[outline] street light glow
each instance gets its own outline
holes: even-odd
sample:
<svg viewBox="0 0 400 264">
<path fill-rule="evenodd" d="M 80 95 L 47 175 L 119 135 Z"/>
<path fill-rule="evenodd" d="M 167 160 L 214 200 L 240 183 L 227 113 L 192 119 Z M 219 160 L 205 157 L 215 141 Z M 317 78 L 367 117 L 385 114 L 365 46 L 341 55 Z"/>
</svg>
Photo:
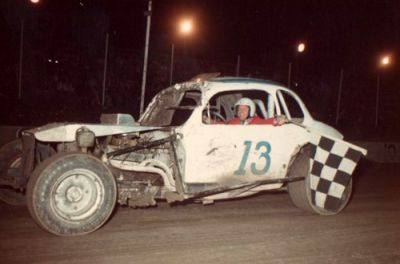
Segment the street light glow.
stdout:
<svg viewBox="0 0 400 264">
<path fill-rule="evenodd" d="M 297 50 L 300 54 L 301 53 L 305 51 L 305 44 L 304 43 L 300 43 L 299 45 L 298 43 Z"/>
<path fill-rule="evenodd" d="M 31 3 L 36 4 L 40 2 L 40 0 L 30 0 Z"/>
<path fill-rule="evenodd" d="M 388 66 L 386 65 L 390 64 L 390 58 L 387 54 L 385 57 L 384 55 L 381 59 L 380 64 L 383 66 Z"/>
<path fill-rule="evenodd" d="M 181 20 L 180 27 L 180 32 L 183 34 L 190 34 L 192 32 L 193 28 L 193 22 L 191 20 L 187 19 L 186 19 L 182 21 Z"/>
</svg>

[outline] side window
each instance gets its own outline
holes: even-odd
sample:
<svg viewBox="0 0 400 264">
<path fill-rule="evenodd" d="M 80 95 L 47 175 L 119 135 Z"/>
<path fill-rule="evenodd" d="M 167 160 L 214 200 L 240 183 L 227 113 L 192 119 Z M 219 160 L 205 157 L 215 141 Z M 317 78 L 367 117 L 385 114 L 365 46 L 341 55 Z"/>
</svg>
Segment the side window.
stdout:
<svg viewBox="0 0 400 264">
<path fill-rule="evenodd" d="M 278 91 L 278 96 L 281 108 L 284 114 L 290 119 L 298 122 L 302 122 L 304 118 L 304 114 L 302 109 L 295 97 L 291 94 L 285 91 L 280 90 L 282 91 Z"/>
<path fill-rule="evenodd" d="M 234 111 L 233 107 L 235 98 L 240 95 L 221 93 L 212 97 L 203 111 L 203 123 L 208 124 L 223 124 L 228 120 L 234 117 Z"/>
<path fill-rule="evenodd" d="M 262 118 L 266 118 L 270 117 L 267 112 L 266 108 L 268 100 L 270 96 L 268 93 L 262 90 L 237 90 L 233 91 L 219 93 L 213 96 L 203 111 L 203 123 L 210 124 L 221 124 L 235 118 L 235 105 L 238 100 L 244 97 L 251 99 L 255 105 L 255 111 L 256 115 Z"/>
<path fill-rule="evenodd" d="M 193 111 L 199 104 L 200 96 L 200 92 L 194 91 L 189 91 L 184 93 L 184 95 L 179 103 L 179 104 L 180 105 L 171 107 L 167 110 L 174 111 L 170 125 L 173 126 L 179 126 L 183 124 L 188 120 L 191 115 Z"/>
</svg>

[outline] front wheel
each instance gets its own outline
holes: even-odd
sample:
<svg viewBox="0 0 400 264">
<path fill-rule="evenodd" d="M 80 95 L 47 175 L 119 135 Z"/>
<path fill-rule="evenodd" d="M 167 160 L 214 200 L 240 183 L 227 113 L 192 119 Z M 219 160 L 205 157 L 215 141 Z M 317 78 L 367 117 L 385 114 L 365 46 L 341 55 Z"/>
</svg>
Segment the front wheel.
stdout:
<svg viewBox="0 0 400 264">
<path fill-rule="evenodd" d="M 116 203 L 116 196 L 117 190 L 115 181 L 113 175 L 106 165 L 96 158 L 90 155 L 81 153 L 61 153 L 53 156 L 41 163 L 34 171 L 28 183 L 27 190 L 27 203 L 30 213 L 39 226 L 51 233 L 62 236 L 71 236 L 87 234 L 96 230 L 104 224 L 110 216 Z"/>
<path fill-rule="evenodd" d="M 24 191 L 15 187 L 22 174 L 22 142 L 19 138 L 6 144 L 0 148 L 0 200 L 10 205 L 25 205 L 25 196 Z"/>
</svg>

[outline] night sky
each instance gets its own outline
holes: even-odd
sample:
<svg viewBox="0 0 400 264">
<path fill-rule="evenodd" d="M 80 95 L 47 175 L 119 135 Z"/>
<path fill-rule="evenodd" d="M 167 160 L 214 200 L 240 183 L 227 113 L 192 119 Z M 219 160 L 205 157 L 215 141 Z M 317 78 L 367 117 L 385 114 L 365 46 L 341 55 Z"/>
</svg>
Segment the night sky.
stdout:
<svg viewBox="0 0 400 264">
<path fill-rule="evenodd" d="M 368 62 L 373 65 L 380 53 L 389 52 L 395 54 L 400 38 L 400 1 L 268 1 L 204 0 L 200 1 L 190 0 L 180 1 L 154 0 L 151 33 L 151 49 L 168 49 L 171 42 L 182 44 L 183 40 L 176 32 L 176 24 L 180 17 L 192 17 L 195 22 L 195 32 L 185 40 L 186 44 L 196 55 L 210 58 L 221 57 L 227 60 L 235 60 L 239 54 L 252 60 L 273 53 L 289 58 L 295 53 L 295 45 L 300 41 L 307 42 L 307 54 L 310 60 L 317 60 L 341 65 L 357 59 L 363 65 Z M 30 4 L 28 0 L 3 0 L 2 5 L 2 16 L 1 25 L 7 40 L 19 37 L 18 19 L 24 18 L 35 23 L 36 31 L 47 30 L 49 24 L 54 32 L 53 39 L 74 38 L 82 28 L 96 26 L 95 31 L 106 31 L 116 34 L 115 44 L 118 48 L 142 53 L 146 21 L 144 13 L 147 7 L 147 1 L 141 0 L 96 1 L 60 0 L 43 0 L 37 5 Z M 77 21 L 77 17 L 87 17 L 86 21 Z M 3 43 L 14 49 L 15 43 Z"/>
<path fill-rule="evenodd" d="M 224 64 L 234 70 L 238 54 L 241 56 L 242 75 L 273 79 L 285 83 L 288 62 L 295 62 L 303 75 L 303 80 L 319 77 L 318 82 L 327 82 L 326 86 L 337 86 L 339 71 L 343 68 L 351 80 L 352 90 L 369 88 L 370 94 L 366 97 L 372 97 L 378 66 L 378 59 L 383 54 L 390 54 L 392 59 L 389 69 L 385 69 L 386 79 L 392 89 L 396 89 L 399 79 L 396 75 L 398 49 L 400 45 L 400 1 L 393 0 L 381 1 L 290 1 L 184 0 L 153 0 L 153 7 L 149 56 L 150 62 L 159 62 L 167 72 L 171 45 L 175 43 L 177 59 L 184 54 L 194 60 L 200 60 L 213 67 L 198 67 L 193 70 L 209 71 L 218 70 L 225 74 L 231 75 L 233 71 L 222 69 Z M 104 56 L 104 35 L 110 33 L 110 54 L 130 54 L 139 58 L 143 56 L 145 34 L 147 1 L 143 0 L 90 0 L 40 0 L 40 4 L 34 5 L 27 0 L 3 0 L 0 4 L 1 9 L 0 28 L 2 36 L 0 59 L 4 70 L 0 77 L 4 81 L 0 91 L 0 96 L 7 98 L 14 98 L 18 63 L 21 19 L 25 21 L 25 55 L 29 59 L 30 52 L 38 51 L 45 60 L 72 54 L 79 56 L 80 66 L 99 60 Z M 191 17 L 196 25 L 193 34 L 184 38 L 177 33 L 177 22 L 184 17 Z M 306 51 L 300 55 L 296 53 L 296 45 L 301 41 L 306 43 Z M 134 66 L 138 75 L 142 67 L 137 60 Z M 49 76 L 49 72 L 42 72 L 34 76 Z M 181 81 L 189 77 L 189 73 L 176 80 Z M 161 86 L 168 83 L 163 76 L 164 80 L 157 83 Z M 120 69 L 119 74 L 130 75 L 129 71 L 122 74 Z M 155 75 L 150 68 L 149 73 Z M 36 81 L 38 87 L 42 85 Z"/>
</svg>

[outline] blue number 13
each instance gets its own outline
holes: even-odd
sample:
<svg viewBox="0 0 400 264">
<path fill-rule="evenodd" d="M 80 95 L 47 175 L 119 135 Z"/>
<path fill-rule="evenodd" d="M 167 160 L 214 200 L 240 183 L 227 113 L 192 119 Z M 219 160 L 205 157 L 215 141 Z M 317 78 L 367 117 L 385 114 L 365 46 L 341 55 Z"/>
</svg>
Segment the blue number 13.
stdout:
<svg viewBox="0 0 400 264">
<path fill-rule="evenodd" d="M 270 154 L 271 150 L 271 146 L 268 142 L 264 141 L 261 141 L 256 144 L 255 151 L 262 149 L 260 148 L 265 148 L 263 149 L 265 150 L 260 153 L 259 159 L 264 159 L 264 165 L 262 169 L 257 169 L 256 164 L 255 162 L 251 163 L 250 165 L 251 173 L 255 175 L 263 175 L 269 170 L 271 161 Z M 234 175 L 236 175 L 241 176 L 246 174 L 246 169 L 245 169 L 249 154 L 252 145 L 252 141 L 244 141 L 245 149 L 239 167 L 234 173 Z"/>
</svg>

